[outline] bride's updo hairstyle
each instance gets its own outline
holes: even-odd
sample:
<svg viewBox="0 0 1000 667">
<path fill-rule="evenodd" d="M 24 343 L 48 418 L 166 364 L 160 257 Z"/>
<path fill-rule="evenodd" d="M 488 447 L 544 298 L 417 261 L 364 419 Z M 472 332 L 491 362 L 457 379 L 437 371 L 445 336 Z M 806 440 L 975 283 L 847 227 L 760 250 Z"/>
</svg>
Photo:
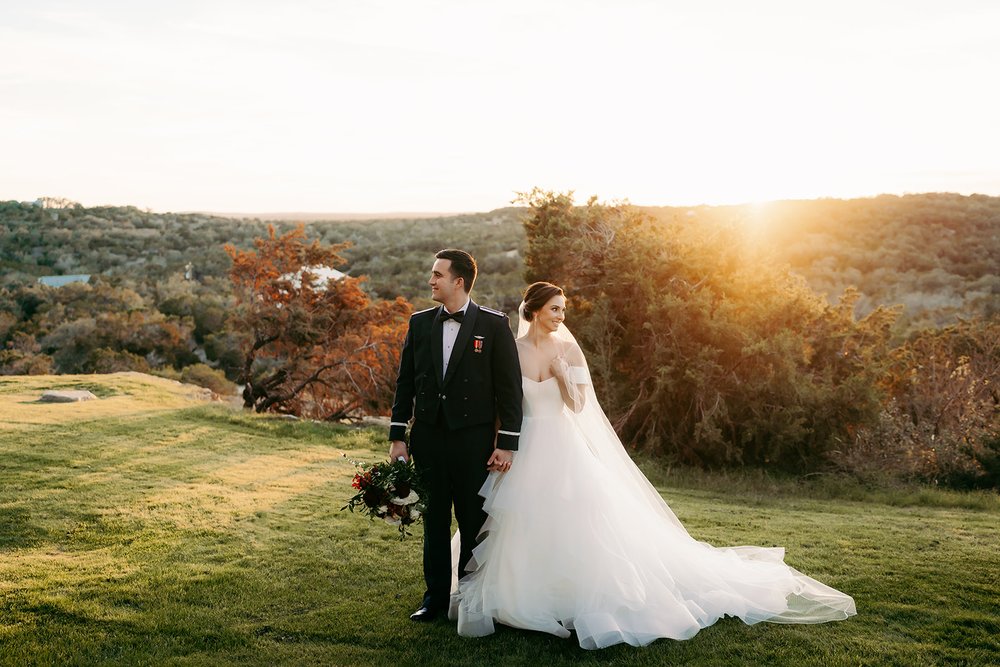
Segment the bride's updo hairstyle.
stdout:
<svg viewBox="0 0 1000 667">
<path fill-rule="evenodd" d="M 529 322 L 533 320 L 534 313 L 543 308 L 546 303 L 555 296 L 565 296 L 563 290 L 557 286 L 547 282 L 536 282 L 527 287 L 523 297 L 524 305 L 524 320 Z"/>
</svg>

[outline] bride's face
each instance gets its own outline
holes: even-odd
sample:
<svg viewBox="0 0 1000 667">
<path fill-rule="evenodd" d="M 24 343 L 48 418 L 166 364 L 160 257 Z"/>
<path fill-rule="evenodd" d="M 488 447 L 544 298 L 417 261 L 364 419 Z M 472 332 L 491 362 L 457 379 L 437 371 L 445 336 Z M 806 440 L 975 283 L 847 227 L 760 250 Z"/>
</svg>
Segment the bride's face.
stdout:
<svg viewBox="0 0 1000 667">
<path fill-rule="evenodd" d="M 549 300 L 543 307 L 534 313 L 533 322 L 543 330 L 550 333 L 556 331 L 565 318 L 566 306 L 565 298 L 561 295 L 556 295 Z"/>
</svg>

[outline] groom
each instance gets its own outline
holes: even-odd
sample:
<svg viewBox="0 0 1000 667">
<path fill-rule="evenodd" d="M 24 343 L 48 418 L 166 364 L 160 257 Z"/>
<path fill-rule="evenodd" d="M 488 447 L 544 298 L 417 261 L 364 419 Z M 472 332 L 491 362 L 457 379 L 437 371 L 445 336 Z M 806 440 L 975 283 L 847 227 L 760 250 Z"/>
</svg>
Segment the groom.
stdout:
<svg viewBox="0 0 1000 667">
<path fill-rule="evenodd" d="M 505 313 L 476 305 L 469 296 L 477 275 L 476 261 L 467 252 L 448 248 L 436 254 L 429 281 L 433 300 L 443 305 L 412 314 L 402 352 L 389 434 L 391 460 L 412 455 L 428 496 L 424 520 L 423 570 L 427 588 L 420 608 L 409 617 L 415 621 L 429 621 L 448 610 L 452 577 L 451 538 L 451 510 L 453 504 L 462 542 L 457 574 L 464 576 L 485 517 L 479 492 L 489 470 L 508 471 L 517 446 L 522 416 L 522 386 L 516 345 Z M 409 453 L 403 438 L 412 416 Z"/>
</svg>

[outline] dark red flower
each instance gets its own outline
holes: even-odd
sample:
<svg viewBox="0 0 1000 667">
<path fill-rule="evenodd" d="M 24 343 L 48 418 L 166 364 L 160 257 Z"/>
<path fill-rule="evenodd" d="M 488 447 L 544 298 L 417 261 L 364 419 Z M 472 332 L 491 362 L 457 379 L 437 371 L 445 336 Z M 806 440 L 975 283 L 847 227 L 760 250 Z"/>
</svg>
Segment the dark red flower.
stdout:
<svg viewBox="0 0 1000 667">
<path fill-rule="evenodd" d="M 371 508 L 376 508 L 383 504 L 386 499 L 386 495 L 384 491 L 375 487 L 368 487 L 363 494 L 363 501 L 365 505 Z"/>
</svg>

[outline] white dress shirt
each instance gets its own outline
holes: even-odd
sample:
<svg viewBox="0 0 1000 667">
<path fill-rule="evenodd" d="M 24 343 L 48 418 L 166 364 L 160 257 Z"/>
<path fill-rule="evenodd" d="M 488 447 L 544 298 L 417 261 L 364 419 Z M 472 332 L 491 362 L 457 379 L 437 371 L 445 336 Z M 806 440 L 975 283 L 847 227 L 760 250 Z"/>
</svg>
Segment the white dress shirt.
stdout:
<svg viewBox="0 0 1000 667">
<path fill-rule="evenodd" d="M 451 354 L 461 327 L 461 324 L 454 320 L 449 320 L 442 323 L 443 365 L 442 374 L 446 376 Z M 469 304 L 472 299 L 468 298 L 465 303 L 457 312 L 461 312 L 465 313 Z M 444 308 L 444 312 L 448 313 L 447 308 Z"/>
</svg>

